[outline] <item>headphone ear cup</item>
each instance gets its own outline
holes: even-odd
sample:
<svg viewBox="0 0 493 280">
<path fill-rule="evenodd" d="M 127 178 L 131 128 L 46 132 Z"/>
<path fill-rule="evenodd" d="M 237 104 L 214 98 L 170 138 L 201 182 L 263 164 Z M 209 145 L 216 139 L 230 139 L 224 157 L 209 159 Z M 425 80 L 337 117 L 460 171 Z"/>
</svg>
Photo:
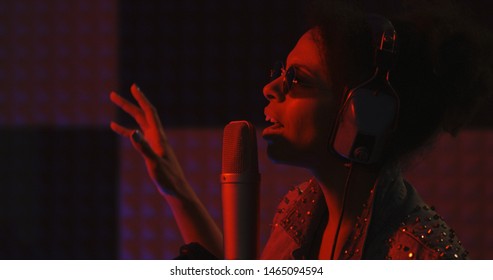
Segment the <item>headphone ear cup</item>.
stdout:
<svg viewBox="0 0 493 280">
<path fill-rule="evenodd" d="M 348 92 L 340 110 L 334 126 L 330 145 L 331 149 L 344 158 L 351 161 L 368 164 L 375 163 L 381 159 L 383 150 L 389 137 L 396 127 L 400 103 L 399 98 L 388 80 L 389 72 L 393 65 L 395 53 L 396 32 L 391 22 L 382 16 L 369 14 L 367 19 L 372 32 L 372 36 L 375 49 L 375 61 L 376 67 L 374 75 L 364 83 Z"/>
<path fill-rule="evenodd" d="M 395 94 L 389 84 L 377 87 L 378 82 L 372 78 L 368 82 L 361 86 L 354 89 L 349 92 L 336 120 L 332 140 L 332 148 L 337 154 L 350 161 L 368 164 L 378 162 L 389 136 L 394 129 L 398 112 L 398 101 Z"/>
</svg>

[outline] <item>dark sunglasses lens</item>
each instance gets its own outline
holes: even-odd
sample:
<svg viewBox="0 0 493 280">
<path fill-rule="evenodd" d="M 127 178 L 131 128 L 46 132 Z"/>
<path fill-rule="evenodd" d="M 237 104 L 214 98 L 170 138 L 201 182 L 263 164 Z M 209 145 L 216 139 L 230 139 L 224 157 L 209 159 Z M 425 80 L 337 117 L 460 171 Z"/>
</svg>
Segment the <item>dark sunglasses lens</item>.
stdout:
<svg viewBox="0 0 493 280">
<path fill-rule="evenodd" d="M 295 69 L 292 67 L 290 67 L 290 68 L 286 70 L 284 82 L 284 91 L 286 92 L 290 91 L 293 85 L 293 81 L 295 78 Z"/>
</svg>

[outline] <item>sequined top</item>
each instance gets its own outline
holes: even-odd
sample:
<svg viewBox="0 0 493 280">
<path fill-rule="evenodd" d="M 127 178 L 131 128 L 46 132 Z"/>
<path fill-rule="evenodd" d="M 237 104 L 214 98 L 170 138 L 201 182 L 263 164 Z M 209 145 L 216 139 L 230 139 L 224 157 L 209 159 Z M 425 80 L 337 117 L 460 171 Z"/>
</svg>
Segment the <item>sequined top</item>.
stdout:
<svg viewBox="0 0 493 280">
<path fill-rule="evenodd" d="M 369 195 L 368 201 L 345 245 L 339 259 L 466 259 L 468 254 L 461 245 L 455 233 L 443 220 L 437 213 L 434 208 L 425 204 L 411 185 L 403 180 L 399 173 L 386 173 Z M 327 224 L 328 209 L 319 185 L 312 179 L 293 188 L 284 196 L 279 205 L 273 221 L 271 234 L 261 255 L 261 259 L 317 259 L 324 230 Z"/>
</svg>

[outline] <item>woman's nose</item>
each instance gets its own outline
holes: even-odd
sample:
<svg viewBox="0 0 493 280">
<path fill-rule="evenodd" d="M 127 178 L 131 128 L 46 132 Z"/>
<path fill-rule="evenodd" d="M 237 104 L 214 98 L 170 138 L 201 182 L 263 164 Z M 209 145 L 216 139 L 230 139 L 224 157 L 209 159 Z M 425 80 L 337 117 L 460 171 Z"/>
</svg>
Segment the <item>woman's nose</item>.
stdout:
<svg viewBox="0 0 493 280">
<path fill-rule="evenodd" d="M 283 85 L 282 87 L 283 81 L 283 77 L 278 77 L 269 83 L 264 86 L 263 91 L 264 97 L 269 101 L 275 101 L 280 102 L 284 101 L 285 97 L 285 95 L 283 92 Z"/>
</svg>

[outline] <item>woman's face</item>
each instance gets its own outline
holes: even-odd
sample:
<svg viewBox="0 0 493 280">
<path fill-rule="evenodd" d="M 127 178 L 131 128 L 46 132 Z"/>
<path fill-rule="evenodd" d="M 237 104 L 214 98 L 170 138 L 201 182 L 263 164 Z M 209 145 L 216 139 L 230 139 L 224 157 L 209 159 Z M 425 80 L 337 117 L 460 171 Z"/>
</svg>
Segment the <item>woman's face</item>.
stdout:
<svg viewBox="0 0 493 280">
<path fill-rule="evenodd" d="M 267 151 L 270 158 L 275 161 L 299 166 L 308 167 L 318 164 L 329 155 L 328 143 L 333 122 L 337 108 L 337 101 L 334 94 L 329 90 L 331 86 L 327 77 L 331 74 L 325 64 L 316 41 L 317 31 L 313 29 L 305 33 L 299 40 L 288 56 L 286 63 L 286 70 L 293 66 L 296 72 L 295 79 L 299 83 L 294 83 L 290 90 L 283 91 L 283 84 L 284 76 L 282 75 L 265 86 L 263 92 L 269 103 L 265 108 L 266 120 L 273 124 L 263 131 L 263 137 L 269 142 Z"/>
</svg>

